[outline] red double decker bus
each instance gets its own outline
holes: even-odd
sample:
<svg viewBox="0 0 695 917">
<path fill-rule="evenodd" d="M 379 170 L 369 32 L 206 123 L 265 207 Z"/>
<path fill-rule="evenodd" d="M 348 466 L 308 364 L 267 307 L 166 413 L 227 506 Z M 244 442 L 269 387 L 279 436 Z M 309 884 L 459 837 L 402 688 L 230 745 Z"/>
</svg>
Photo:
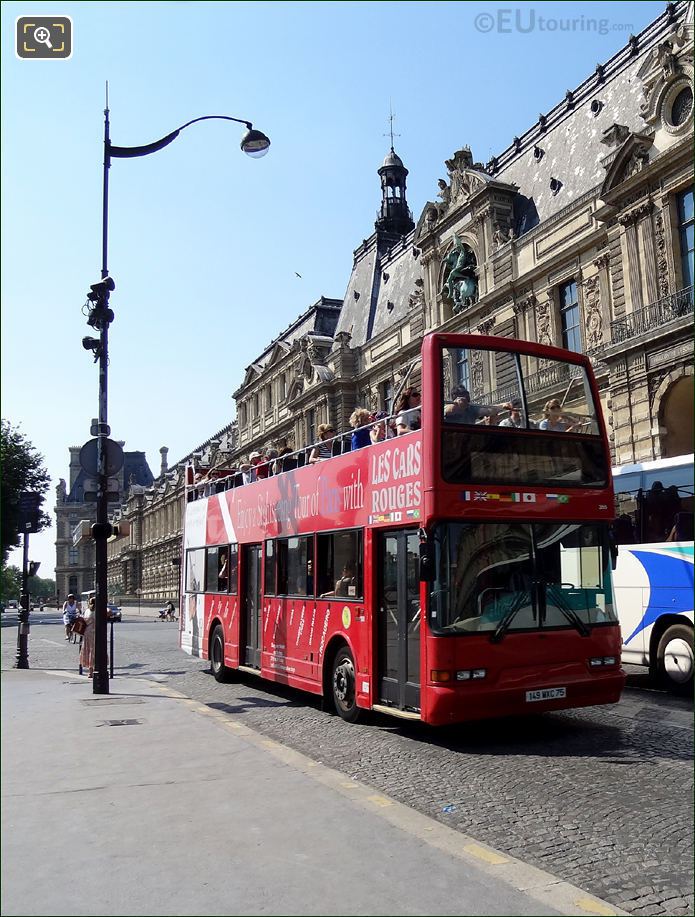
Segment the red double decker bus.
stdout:
<svg viewBox="0 0 695 917">
<path fill-rule="evenodd" d="M 617 702 L 625 680 L 620 665 L 620 632 L 613 605 L 609 528 L 613 510 L 609 448 L 590 364 L 585 356 L 545 346 L 494 337 L 432 333 L 424 338 L 421 354 L 422 407 L 401 419 L 397 429 L 419 428 L 354 451 L 342 453 L 338 436 L 333 457 L 309 463 L 310 448 L 261 469 L 257 481 L 235 472 L 187 487 L 180 642 L 183 651 L 208 659 L 218 681 L 239 670 L 325 696 L 345 720 L 354 721 L 362 710 L 371 709 L 435 724 Z"/>
</svg>

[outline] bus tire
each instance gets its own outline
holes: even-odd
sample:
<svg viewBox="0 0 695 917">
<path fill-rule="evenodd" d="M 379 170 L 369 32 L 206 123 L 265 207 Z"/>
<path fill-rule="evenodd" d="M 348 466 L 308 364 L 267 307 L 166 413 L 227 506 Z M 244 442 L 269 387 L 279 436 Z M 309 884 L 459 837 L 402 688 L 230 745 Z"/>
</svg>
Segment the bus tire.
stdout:
<svg viewBox="0 0 695 917">
<path fill-rule="evenodd" d="M 214 627 L 210 640 L 210 648 L 209 652 L 210 666 L 210 670 L 216 681 L 221 683 L 229 680 L 230 676 L 230 671 L 224 662 L 224 632 L 222 626 L 219 624 Z"/>
<path fill-rule="evenodd" d="M 361 712 L 356 703 L 356 673 L 353 655 L 347 646 L 343 646 L 337 653 L 333 662 L 331 684 L 333 701 L 337 712 L 346 722 L 355 723 L 358 719 Z"/>
<path fill-rule="evenodd" d="M 674 694 L 685 695 L 691 694 L 693 689 L 693 671 L 694 667 L 693 646 L 693 629 L 684 624 L 673 624 L 668 627 L 660 638 L 657 649 L 656 672 L 659 679 L 664 686 Z"/>
</svg>

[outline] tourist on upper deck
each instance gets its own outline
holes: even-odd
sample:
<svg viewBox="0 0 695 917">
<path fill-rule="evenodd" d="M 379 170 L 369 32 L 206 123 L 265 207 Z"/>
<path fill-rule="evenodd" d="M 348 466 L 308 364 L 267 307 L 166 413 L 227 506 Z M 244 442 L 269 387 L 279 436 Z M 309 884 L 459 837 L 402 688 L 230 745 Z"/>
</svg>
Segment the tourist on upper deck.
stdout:
<svg viewBox="0 0 695 917">
<path fill-rule="evenodd" d="M 411 427 L 409 421 L 409 415 L 405 413 L 402 413 L 397 416 L 395 423 L 396 427 L 396 435 L 399 436 L 411 432 Z"/>
<path fill-rule="evenodd" d="M 511 411 L 512 407 L 511 401 L 500 405 L 483 405 L 471 403 L 468 390 L 464 386 L 458 385 L 452 392 L 453 403 L 444 410 L 444 421 L 465 424 L 475 424 L 484 417 L 490 417 L 493 424 L 497 415 L 504 410 Z"/>
<path fill-rule="evenodd" d="M 313 448 L 309 458 L 309 463 L 316 463 L 331 458 L 333 453 L 333 444 L 331 440 L 336 431 L 332 424 L 328 423 L 318 425 L 318 433 L 319 441 Z"/>
<path fill-rule="evenodd" d="M 267 477 L 271 476 L 276 473 L 275 468 L 275 461 L 278 457 L 278 451 L 270 446 L 268 449 L 266 449 L 264 460 L 267 464 L 265 467 L 267 468 Z"/>
<path fill-rule="evenodd" d="M 538 425 L 539 429 L 557 432 L 576 432 L 580 424 L 579 419 L 570 414 L 563 413 L 562 405 L 559 399 L 555 398 L 547 401 L 543 410 L 544 418 Z"/>
<path fill-rule="evenodd" d="M 357 407 L 349 418 L 350 426 L 354 428 L 351 438 L 351 451 L 353 451 L 371 444 L 370 431 L 368 426 L 371 419 L 371 413 L 365 408 Z"/>
<path fill-rule="evenodd" d="M 421 412 L 420 410 L 421 398 L 419 390 L 416 387 L 412 386 L 405 389 L 396 402 L 393 410 L 396 415 L 403 414 L 406 416 L 409 429 L 414 430 L 420 429 L 421 425 Z"/>
<path fill-rule="evenodd" d="M 527 417 L 525 424 L 521 411 L 522 407 L 522 401 L 518 398 L 513 398 L 511 402 L 511 410 L 509 416 L 498 424 L 500 427 L 515 428 L 536 428 L 536 423 Z"/>
<path fill-rule="evenodd" d="M 370 439 L 373 444 L 380 442 L 393 437 L 395 435 L 388 421 L 388 415 L 384 412 L 377 412 L 372 415 L 373 425 L 370 430 Z"/>
<path fill-rule="evenodd" d="M 292 449 L 286 445 L 280 449 L 278 457 L 274 465 L 274 473 L 277 474 L 295 469 L 298 467 L 297 456 L 293 454 Z"/>
</svg>

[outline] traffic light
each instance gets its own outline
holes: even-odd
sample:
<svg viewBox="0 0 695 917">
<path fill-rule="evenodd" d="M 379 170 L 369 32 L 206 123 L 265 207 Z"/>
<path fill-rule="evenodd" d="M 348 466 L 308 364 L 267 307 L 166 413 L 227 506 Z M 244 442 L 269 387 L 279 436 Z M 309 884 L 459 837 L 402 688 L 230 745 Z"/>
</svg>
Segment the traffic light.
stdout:
<svg viewBox="0 0 695 917">
<path fill-rule="evenodd" d="M 28 576 L 33 577 L 37 575 L 40 566 L 40 562 L 29 561 Z"/>
</svg>

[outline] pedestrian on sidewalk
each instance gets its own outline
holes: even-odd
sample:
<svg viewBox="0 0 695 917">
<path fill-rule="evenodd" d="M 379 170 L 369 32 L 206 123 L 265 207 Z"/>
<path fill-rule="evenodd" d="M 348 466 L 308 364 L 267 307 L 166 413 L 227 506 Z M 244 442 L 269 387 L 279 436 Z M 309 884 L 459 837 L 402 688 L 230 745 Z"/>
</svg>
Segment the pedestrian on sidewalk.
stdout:
<svg viewBox="0 0 695 917">
<path fill-rule="evenodd" d="M 82 637 L 82 641 L 80 649 L 80 665 L 83 671 L 87 669 L 88 678 L 93 676 L 95 644 L 94 635 L 95 599 L 93 596 L 89 598 L 88 607 L 83 616 L 86 626 Z"/>
<path fill-rule="evenodd" d="M 76 600 L 74 594 L 69 594 L 66 601 L 63 606 L 63 622 L 65 626 L 65 639 L 69 641 L 72 633 L 72 627 L 80 611 L 79 603 Z"/>
</svg>

